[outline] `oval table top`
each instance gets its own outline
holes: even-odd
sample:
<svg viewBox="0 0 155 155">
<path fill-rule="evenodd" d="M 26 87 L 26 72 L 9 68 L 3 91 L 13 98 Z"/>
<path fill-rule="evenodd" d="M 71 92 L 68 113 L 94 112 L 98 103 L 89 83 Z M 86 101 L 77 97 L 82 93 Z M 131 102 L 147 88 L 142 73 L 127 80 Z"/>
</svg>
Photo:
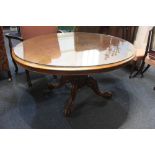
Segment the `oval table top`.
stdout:
<svg viewBox="0 0 155 155">
<path fill-rule="evenodd" d="M 111 70 L 118 68 L 127 63 L 133 59 L 135 55 L 135 50 L 132 44 L 122 39 L 108 35 L 92 33 L 74 32 L 69 33 L 55 33 L 47 35 L 38 36 L 24 41 L 16 45 L 13 49 L 12 53 L 14 60 L 25 68 L 34 71 L 43 73 L 54 74 L 68 74 L 75 75 L 84 74 L 88 74 L 106 71 Z"/>
</svg>

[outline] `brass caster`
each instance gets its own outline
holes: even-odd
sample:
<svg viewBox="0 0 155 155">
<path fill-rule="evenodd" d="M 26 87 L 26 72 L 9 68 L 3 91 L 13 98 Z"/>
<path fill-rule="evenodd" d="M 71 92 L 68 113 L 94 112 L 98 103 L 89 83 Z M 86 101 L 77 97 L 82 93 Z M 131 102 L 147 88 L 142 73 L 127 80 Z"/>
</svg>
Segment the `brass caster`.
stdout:
<svg viewBox="0 0 155 155">
<path fill-rule="evenodd" d="M 12 80 L 12 78 L 9 78 L 8 81 L 11 82 Z"/>
</svg>

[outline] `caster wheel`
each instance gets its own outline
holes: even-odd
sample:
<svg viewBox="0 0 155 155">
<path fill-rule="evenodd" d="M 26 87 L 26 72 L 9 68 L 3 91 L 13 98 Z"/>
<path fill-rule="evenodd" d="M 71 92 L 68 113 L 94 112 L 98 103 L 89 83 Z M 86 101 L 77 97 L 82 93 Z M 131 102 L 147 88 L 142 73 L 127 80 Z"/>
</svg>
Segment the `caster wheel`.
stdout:
<svg viewBox="0 0 155 155">
<path fill-rule="evenodd" d="M 15 74 L 18 74 L 18 70 L 15 70 Z"/>
<path fill-rule="evenodd" d="M 12 78 L 9 78 L 8 81 L 11 82 L 12 80 Z"/>
<path fill-rule="evenodd" d="M 28 83 L 28 88 L 32 88 L 32 84 L 30 83 Z"/>
</svg>

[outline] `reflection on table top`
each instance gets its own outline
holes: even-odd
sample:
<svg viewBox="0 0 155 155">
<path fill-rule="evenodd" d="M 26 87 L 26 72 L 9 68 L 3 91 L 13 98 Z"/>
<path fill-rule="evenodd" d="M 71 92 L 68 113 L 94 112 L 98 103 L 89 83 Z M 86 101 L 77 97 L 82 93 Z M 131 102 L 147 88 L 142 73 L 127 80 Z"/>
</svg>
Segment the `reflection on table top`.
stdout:
<svg viewBox="0 0 155 155">
<path fill-rule="evenodd" d="M 26 40 L 20 43 L 14 47 L 13 52 L 15 56 L 25 61 L 36 64 L 48 66 L 67 67 L 84 67 L 103 65 L 111 64 L 123 61 L 130 58 L 134 55 L 135 51 L 133 45 L 126 41 L 122 39 L 111 36 L 100 34 L 86 33 L 82 33 L 76 32 L 78 33 L 62 33 L 45 35 Z"/>
</svg>

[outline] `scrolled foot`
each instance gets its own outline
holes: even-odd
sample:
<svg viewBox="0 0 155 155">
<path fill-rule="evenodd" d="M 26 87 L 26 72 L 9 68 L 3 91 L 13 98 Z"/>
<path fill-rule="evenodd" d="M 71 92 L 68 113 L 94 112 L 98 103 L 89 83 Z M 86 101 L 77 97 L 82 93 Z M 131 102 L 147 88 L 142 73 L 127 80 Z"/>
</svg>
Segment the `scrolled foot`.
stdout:
<svg viewBox="0 0 155 155">
<path fill-rule="evenodd" d="M 61 88 L 63 86 L 67 83 L 67 80 L 62 76 L 58 83 L 56 83 L 48 84 L 48 89 L 54 89 Z"/>
<path fill-rule="evenodd" d="M 71 109 L 65 109 L 64 112 L 65 117 L 70 117 L 72 112 Z"/>
<path fill-rule="evenodd" d="M 108 99 L 112 97 L 112 93 L 110 92 L 104 92 L 100 91 L 97 81 L 91 77 L 89 77 L 89 79 L 87 81 L 87 86 L 91 88 L 95 93 L 97 95 L 103 97 L 108 98 Z"/>
<path fill-rule="evenodd" d="M 48 84 L 48 89 L 50 90 L 55 88 L 57 87 L 53 85 L 55 84 Z"/>
<path fill-rule="evenodd" d="M 129 75 L 129 79 L 133 78 L 133 75 Z"/>
<path fill-rule="evenodd" d="M 104 97 L 108 99 L 110 99 L 112 97 L 112 93 L 110 92 L 105 92 L 103 93 L 103 97 Z"/>
<path fill-rule="evenodd" d="M 73 105 L 67 105 L 64 110 L 64 113 L 65 117 L 70 117 L 72 113 L 74 108 L 73 109 Z"/>
</svg>

